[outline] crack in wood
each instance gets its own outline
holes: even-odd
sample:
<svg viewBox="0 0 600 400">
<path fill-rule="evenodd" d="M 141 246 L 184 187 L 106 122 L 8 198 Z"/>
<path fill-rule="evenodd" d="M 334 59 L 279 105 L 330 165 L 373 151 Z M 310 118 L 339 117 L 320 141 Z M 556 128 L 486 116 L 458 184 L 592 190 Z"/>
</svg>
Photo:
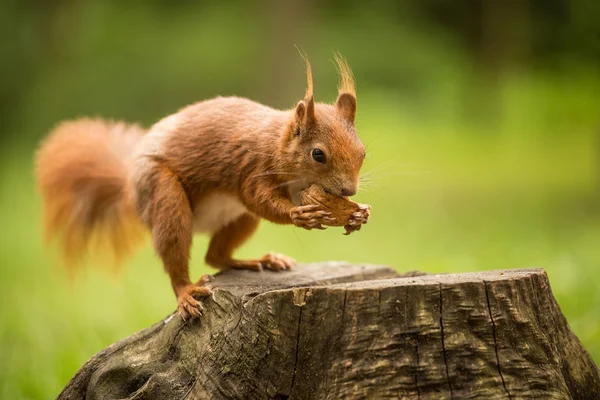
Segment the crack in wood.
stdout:
<svg viewBox="0 0 600 400">
<path fill-rule="evenodd" d="M 447 358 L 444 333 L 443 316 L 443 303 L 442 288 L 442 284 L 440 281 L 439 286 L 439 322 L 441 333 L 441 340 L 443 356 L 445 367 L 447 381 L 451 397 L 451 399 L 454 399 L 454 395 L 452 385 L 450 380 L 448 363 Z"/>
<path fill-rule="evenodd" d="M 345 319 L 346 305 L 347 297 L 348 289 L 344 290 L 343 304 L 342 307 L 342 326 L 344 325 Z M 343 330 L 342 331 L 343 333 Z"/>
<path fill-rule="evenodd" d="M 217 347 L 221 348 L 224 343 L 228 343 L 227 340 L 230 335 L 235 331 L 237 331 L 240 324 L 243 318 L 244 318 L 245 308 L 243 304 L 233 309 L 240 315 L 233 327 L 227 330 L 224 329 L 220 336 L 216 346 Z M 215 386 L 217 391 L 221 392 L 223 390 L 219 386 L 217 382 L 214 381 L 210 375 L 210 370 L 208 373 L 205 369 L 205 359 L 209 354 L 207 351 L 200 359 L 197 363 L 197 368 L 202 370 L 206 378 L 202 383 L 203 386 L 205 386 L 207 382 L 211 381 Z M 194 388 L 199 381 L 197 375 L 193 381 L 188 393 L 191 393 Z M 213 304 L 217 304 L 222 310 L 223 308 L 219 301 L 217 296 L 212 296 Z M 222 327 L 225 328 L 227 324 L 226 320 Z M 187 395 L 183 398 L 187 400 Z M 234 301 L 232 304 L 236 304 Z"/>
<path fill-rule="evenodd" d="M 412 327 L 409 327 L 408 322 L 408 312 L 409 292 L 408 288 L 405 288 L 404 293 L 404 329 L 408 334 L 411 339 L 414 340 L 416 361 L 414 376 L 414 382 L 415 388 L 417 392 L 417 400 L 420 400 L 421 392 L 420 390 L 418 377 L 419 371 L 420 362 L 419 345 L 419 334 L 418 327 L 416 332 L 412 332 Z M 399 312 L 398 308 L 395 309 Z"/>
<path fill-rule="evenodd" d="M 227 341 L 227 340 L 231 334 L 237 330 L 241 322 L 244 317 L 245 309 L 241 307 L 237 310 L 239 313 L 239 317 L 237 321 L 233 327 L 226 332 L 223 336 L 223 341 Z"/>
<path fill-rule="evenodd" d="M 295 360 L 292 378 L 292 381 L 289 393 L 290 393 L 289 396 L 291 396 L 293 392 L 293 390 L 295 383 L 297 371 L 299 353 L 300 341 L 301 328 L 302 314 L 303 307 L 300 307 L 299 311 L 298 324 L 297 336 L 296 340 L 295 355 Z"/>
<path fill-rule="evenodd" d="M 511 395 L 507 388 L 505 380 L 501 369 L 500 362 L 496 332 L 496 326 L 492 311 L 491 306 L 489 295 L 488 283 L 487 281 L 483 281 L 485 288 L 487 307 L 489 315 L 491 322 L 492 333 L 494 341 L 494 347 L 497 364 L 498 373 L 501 379 L 502 385 L 509 399 L 513 399 Z"/>
<path fill-rule="evenodd" d="M 188 322 L 189 321 L 184 321 L 176 330 L 172 340 L 168 347 L 168 350 L 164 358 L 164 360 L 174 360 L 178 357 L 176 357 L 177 353 L 177 346 L 186 326 Z"/>
<path fill-rule="evenodd" d="M 420 400 L 421 392 L 419 387 L 418 374 L 420 362 L 419 345 L 419 339 L 418 334 L 415 340 L 415 348 L 416 358 L 415 379 L 415 385 L 417 392 L 418 400 Z"/>
<path fill-rule="evenodd" d="M 195 386 L 196 381 L 197 381 L 196 377 L 193 377 L 192 375 L 190 382 L 188 383 L 189 387 L 187 391 L 184 395 L 183 398 L 183 400 L 187 400 Z"/>
</svg>

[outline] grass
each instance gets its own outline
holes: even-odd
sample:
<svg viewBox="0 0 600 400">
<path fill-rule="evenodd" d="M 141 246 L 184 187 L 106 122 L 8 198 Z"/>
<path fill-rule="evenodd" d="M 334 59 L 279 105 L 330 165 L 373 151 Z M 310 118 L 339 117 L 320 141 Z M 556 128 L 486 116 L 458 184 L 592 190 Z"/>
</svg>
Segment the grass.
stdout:
<svg viewBox="0 0 600 400">
<path fill-rule="evenodd" d="M 592 137 L 585 134 L 547 141 L 533 135 L 498 134 L 481 136 L 475 128 L 463 127 L 466 132 L 457 135 L 431 124 L 414 124 L 371 99 L 359 118 L 359 131 L 370 148 L 364 171 L 372 169 L 378 178 L 357 197 L 358 201 L 370 203 L 373 208 L 371 221 L 361 232 L 345 237 L 340 229 L 310 232 L 265 223 L 254 238 L 239 251 L 240 256 L 255 256 L 275 249 L 307 262 L 333 259 L 388 264 L 401 271 L 417 269 L 429 272 L 458 272 L 506 268 L 541 267 L 547 269 L 554 293 L 572 328 L 596 360 L 600 363 L 600 246 L 600 205 L 597 198 L 596 162 Z M 175 305 L 168 280 L 149 245 L 140 250 L 118 278 L 90 268 L 72 283 L 67 279 L 52 253 L 44 250 L 40 225 L 40 201 L 34 187 L 31 166 L 32 148 L 13 156 L 13 164 L 4 166 L 0 179 L 0 219 L 3 225 L 0 247 L 0 389 L 0 398 L 39 399 L 55 396 L 83 363 L 102 348 L 151 324 L 172 311 Z M 211 271 L 202 264 L 207 238 L 197 237 L 192 254 L 192 273 L 195 277 Z"/>
</svg>

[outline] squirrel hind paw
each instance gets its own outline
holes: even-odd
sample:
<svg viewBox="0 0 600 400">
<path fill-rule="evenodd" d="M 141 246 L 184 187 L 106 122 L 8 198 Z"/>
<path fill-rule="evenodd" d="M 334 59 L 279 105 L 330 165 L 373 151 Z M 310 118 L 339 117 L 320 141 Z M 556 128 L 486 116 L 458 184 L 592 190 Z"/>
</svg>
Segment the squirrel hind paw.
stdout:
<svg viewBox="0 0 600 400">
<path fill-rule="evenodd" d="M 263 267 L 266 269 L 274 270 L 275 271 L 290 270 L 296 266 L 296 262 L 293 258 L 277 253 L 271 252 L 267 254 L 260 260 Z"/>
</svg>

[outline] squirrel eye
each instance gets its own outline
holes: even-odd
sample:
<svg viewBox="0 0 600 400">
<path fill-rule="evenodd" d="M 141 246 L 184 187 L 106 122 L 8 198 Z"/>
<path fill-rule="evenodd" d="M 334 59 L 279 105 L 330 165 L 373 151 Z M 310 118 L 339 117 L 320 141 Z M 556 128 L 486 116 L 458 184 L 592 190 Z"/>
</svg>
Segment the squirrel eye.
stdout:
<svg viewBox="0 0 600 400">
<path fill-rule="evenodd" d="M 321 149 L 317 148 L 313 149 L 311 154 L 312 154 L 313 159 L 318 162 L 324 164 L 326 161 L 325 155 L 323 151 Z"/>
</svg>

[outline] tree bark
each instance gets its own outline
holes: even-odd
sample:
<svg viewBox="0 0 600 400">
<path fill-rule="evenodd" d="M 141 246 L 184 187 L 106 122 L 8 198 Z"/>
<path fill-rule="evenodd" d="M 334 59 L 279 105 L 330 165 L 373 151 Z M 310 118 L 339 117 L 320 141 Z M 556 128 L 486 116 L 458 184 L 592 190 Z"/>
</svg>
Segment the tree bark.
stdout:
<svg viewBox="0 0 600 400">
<path fill-rule="evenodd" d="M 300 265 L 292 272 L 225 271 L 216 276 L 214 296 L 205 300 L 205 313 L 200 319 L 184 322 L 178 315 L 172 315 L 151 327 L 112 345 L 89 360 L 73 378 L 57 398 L 64 399 L 380 399 L 394 398 L 439 399 L 481 398 L 494 399 L 600 399 L 600 372 L 576 336 L 572 333 L 551 292 L 547 275 L 540 269 L 441 275 L 398 274 L 387 267 L 333 263 Z"/>
</svg>

